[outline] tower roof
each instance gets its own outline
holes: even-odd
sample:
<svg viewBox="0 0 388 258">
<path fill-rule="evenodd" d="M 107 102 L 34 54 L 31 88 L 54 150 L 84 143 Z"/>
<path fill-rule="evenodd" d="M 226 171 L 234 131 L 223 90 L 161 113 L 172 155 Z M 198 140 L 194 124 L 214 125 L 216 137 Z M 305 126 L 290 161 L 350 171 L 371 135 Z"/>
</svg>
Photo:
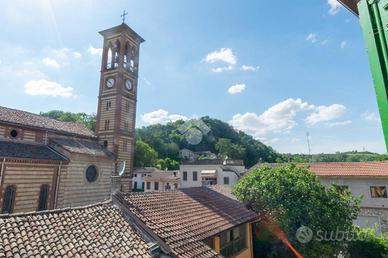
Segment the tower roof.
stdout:
<svg viewBox="0 0 388 258">
<path fill-rule="evenodd" d="M 123 21 L 123 23 L 117 26 L 104 30 L 99 32 L 102 36 L 107 37 L 118 34 L 125 31 L 133 35 L 138 39 L 141 44 L 142 42 L 146 41 L 131 28 L 125 23 Z"/>
</svg>

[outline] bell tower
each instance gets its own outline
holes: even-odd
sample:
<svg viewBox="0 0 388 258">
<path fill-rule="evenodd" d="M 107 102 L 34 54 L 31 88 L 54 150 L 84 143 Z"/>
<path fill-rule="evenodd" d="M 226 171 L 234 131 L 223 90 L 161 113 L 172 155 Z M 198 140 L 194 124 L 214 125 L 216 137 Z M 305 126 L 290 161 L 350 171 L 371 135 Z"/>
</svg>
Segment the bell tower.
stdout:
<svg viewBox="0 0 388 258">
<path fill-rule="evenodd" d="M 121 179 L 121 191 L 126 192 L 131 190 L 131 182 L 133 166 L 135 139 L 135 126 L 139 60 L 139 48 L 144 39 L 123 22 L 121 25 L 99 32 L 104 37 L 103 47 L 98 106 L 96 126 L 96 133 L 99 139 L 99 142 L 115 155 L 115 174 L 123 173 Z"/>
</svg>

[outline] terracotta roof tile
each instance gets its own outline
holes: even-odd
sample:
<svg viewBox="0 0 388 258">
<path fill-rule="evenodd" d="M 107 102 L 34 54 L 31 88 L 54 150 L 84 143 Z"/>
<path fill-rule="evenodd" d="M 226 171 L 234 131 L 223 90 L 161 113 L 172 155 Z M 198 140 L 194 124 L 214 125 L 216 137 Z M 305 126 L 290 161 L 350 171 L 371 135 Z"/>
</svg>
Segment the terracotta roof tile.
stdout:
<svg viewBox="0 0 388 258">
<path fill-rule="evenodd" d="M 330 163 L 313 163 L 308 166 L 310 170 L 318 176 L 384 176 L 388 177 L 388 162 L 334 162 Z"/>
<path fill-rule="evenodd" d="M 88 137 L 95 137 L 94 133 L 83 125 L 78 123 L 68 122 L 64 122 L 60 121 L 50 118 L 20 110 L 12 109 L 0 106 L 0 122 L 22 125 L 27 126 L 48 130 L 60 132 L 68 134 L 83 136 Z"/>
<path fill-rule="evenodd" d="M 319 162 L 307 164 L 308 163 L 303 163 L 295 164 L 300 167 L 308 168 L 312 172 L 318 176 L 346 176 L 369 177 L 388 177 L 388 161 L 377 161 L 375 162 Z M 284 163 L 263 163 L 255 166 L 255 167 L 259 167 L 268 165 L 273 167 L 277 167 L 288 164 Z"/>
<path fill-rule="evenodd" d="M 113 207 L 110 202 L 106 202 L 91 206 L 80 208 L 21 214 L 7 215 L 0 215 L 0 257 L 34 256 L 41 257 L 52 257 L 56 256 L 71 257 L 105 257 L 109 256 L 124 257 L 150 257 L 149 252 L 149 248 L 147 244 L 126 221 L 119 210 Z"/>
<path fill-rule="evenodd" d="M 258 217 L 255 213 L 247 209 L 242 203 L 210 189 L 203 187 L 196 188 L 182 189 L 178 191 L 155 192 L 139 193 L 132 193 L 124 196 L 128 209 L 132 212 L 140 219 L 164 241 L 172 249 L 173 253 L 179 257 L 218 257 L 219 255 L 202 241 L 208 238 L 238 225 L 257 219 Z"/>
</svg>

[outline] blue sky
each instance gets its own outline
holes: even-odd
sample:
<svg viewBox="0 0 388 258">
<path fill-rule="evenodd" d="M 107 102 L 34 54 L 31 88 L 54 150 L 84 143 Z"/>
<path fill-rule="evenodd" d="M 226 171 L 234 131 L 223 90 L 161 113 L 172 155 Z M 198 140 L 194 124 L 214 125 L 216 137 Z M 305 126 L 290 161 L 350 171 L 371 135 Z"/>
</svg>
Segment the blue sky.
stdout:
<svg viewBox="0 0 388 258">
<path fill-rule="evenodd" d="M 183 118 L 187 119 L 206 115 L 223 120 L 263 141 L 281 152 L 307 153 L 306 132 L 309 132 L 313 153 L 364 149 L 384 153 L 385 148 L 367 56 L 358 19 L 331 0 L 306 0 L 298 2 L 261 0 L 243 1 L 200 0 L 196 1 L 164 0 L 145 1 L 60 0 L 8 1 L 0 0 L 0 82 L 1 88 L 0 105 L 35 112 L 57 109 L 66 111 L 95 113 L 97 104 L 102 38 L 97 32 L 121 23 L 120 15 L 124 9 L 128 11 L 127 23 L 147 41 L 141 46 L 137 126 L 141 126 Z"/>
</svg>

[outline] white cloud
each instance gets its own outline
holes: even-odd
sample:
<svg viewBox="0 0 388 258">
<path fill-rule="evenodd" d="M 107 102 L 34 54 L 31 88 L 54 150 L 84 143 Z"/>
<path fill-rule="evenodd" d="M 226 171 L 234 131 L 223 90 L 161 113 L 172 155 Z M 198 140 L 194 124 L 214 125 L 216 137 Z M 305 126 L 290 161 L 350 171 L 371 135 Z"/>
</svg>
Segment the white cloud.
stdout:
<svg viewBox="0 0 388 258">
<path fill-rule="evenodd" d="M 327 39 L 320 42 L 322 43 L 319 43 L 323 46 L 327 45 L 328 41 Z"/>
<path fill-rule="evenodd" d="M 260 115 L 254 113 L 248 112 L 244 114 L 235 114 L 230 122 L 230 124 L 234 127 L 247 133 L 250 134 L 256 138 L 262 138 L 269 133 L 286 133 L 288 132 L 297 125 L 295 118 L 298 112 L 302 112 L 314 109 L 314 105 L 311 105 L 305 102 L 300 99 L 294 99 L 290 98 L 276 104 L 268 109 Z"/>
<path fill-rule="evenodd" d="M 71 87 L 66 87 L 56 82 L 48 81 L 44 79 L 40 79 L 42 80 L 32 80 L 28 82 L 24 85 L 24 91 L 27 95 L 36 96 L 52 96 L 56 97 L 58 96 L 65 97 L 69 97 L 74 96 L 73 90 L 75 90 Z"/>
<path fill-rule="evenodd" d="M 221 72 L 233 70 L 233 66 L 227 66 L 223 67 L 219 67 L 210 69 L 214 72 L 219 73 Z"/>
<path fill-rule="evenodd" d="M 251 72 L 258 71 L 260 68 L 260 66 L 243 65 L 242 65 L 240 69 L 244 71 L 253 71 Z"/>
<path fill-rule="evenodd" d="M 60 66 L 60 64 L 54 59 L 47 57 L 43 59 L 42 58 L 42 62 L 43 64 L 52 68 L 59 68 Z"/>
<path fill-rule="evenodd" d="M 73 57 L 76 59 L 78 59 L 82 57 L 82 54 L 78 52 L 73 52 Z"/>
<path fill-rule="evenodd" d="M 141 118 L 144 123 L 149 124 L 156 124 L 161 123 L 159 124 L 164 124 L 168 122 L 174 122 L 178 120 L 185 120 L 189 119 L 185 116 L 177 114 L 170 114 L 168 111 L 161 109 L 155 111 L 144 114 L 143 114 Z"/>
<path fill-rule="evenodd" d="M 330 6 L 329 12 L 330 13 L 328 14 L 335 15 L 341 10 L 339 9 L 343 6 L 336 0 L 327 0 L 328 5 Z"/>
<path fill-rule="evenodd" d="M 221 48 L 220 50 L 211 52 L 205 57 L 204 61 L 208 63 L 213 63 L 218 62 L 220 61 L 230 65 L 235 65 L 237 61 L 237 59 L 235 55 L 231 49 L 229 48 Z"/>
<path fill-rule="evenodd" d="M 101 56 L 103 51 L 103 49 L 101 48 L 96 48 L 91 45 L 90 44 L 88 49 L 89 50 L 87 50 L 90 55 L 96 55 Z"/>
<path fill-rule="evenodd" d="M 343 115 L 346 111 L 346 107 L 342 105 L 338 104 L 333 104 L 329 106 L 318 106 L 313 113 L 308 116 L 305 120 L 306 123 L 310 125 L 314 125 L 323 122 L 325 122 L 336 119 Z"/>
<path fill-rule="evenodd" d="M 367 121 L 370 122 L 377 123 L 381 123 L 381 121 L 379 115 L 373 112 L 366 112 L 362 114 L 362 118 Z"/>
<path fill-rule="evenodd" d="M 352 124 L 352 121 L 350 120 L 343 120 L 345 121 L 331 122 L 325 123 L 326 126 L 331 127 L 344 126 Z"/>
<path fill-rule="evenodd" d="M 228 93 L 231 94 L 235 94 L 243 92 L 246 89 L 246 85 L 244 84 L 237 84 L 232 86 L 228 89 Z"/>
<path fill-rule="evenodd" d="M 340 45 L 340 46 L 343 50 L 347 45 L 347 41 L 342 41 Z"/>
<path fill-rule="evenodd" d="M 312 42 L 312 43 L 316 43 L 318 40 L 318 35 L 314 33 L 310 33 L 306 38 L 306 40 Z"/>
</svg>

